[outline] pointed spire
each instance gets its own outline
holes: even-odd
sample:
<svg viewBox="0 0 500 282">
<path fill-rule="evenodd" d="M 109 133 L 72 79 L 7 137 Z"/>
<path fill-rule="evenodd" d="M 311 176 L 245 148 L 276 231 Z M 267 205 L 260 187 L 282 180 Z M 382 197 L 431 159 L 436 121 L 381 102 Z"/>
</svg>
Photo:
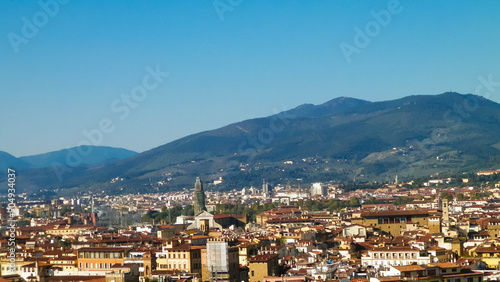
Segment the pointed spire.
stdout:
<svg viewBox="0 0 500 282">
<path fill-rule="evenodd" d="M 199 177 L 197 177 L 196 180 L 195 184 L 194 199 L 194 211 L 195 215 L 196 215 L 206 210 L 205 203 L 205 195 L 203 189 L 203 183 Z"/>
</svg>

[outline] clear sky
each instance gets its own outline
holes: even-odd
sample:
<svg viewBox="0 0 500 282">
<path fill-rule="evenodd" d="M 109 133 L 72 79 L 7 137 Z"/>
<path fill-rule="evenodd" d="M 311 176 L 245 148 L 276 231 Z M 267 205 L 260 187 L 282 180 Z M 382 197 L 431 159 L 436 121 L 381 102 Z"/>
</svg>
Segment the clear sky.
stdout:
<svg viewBox="0 0 500 282">
<path fill-rule="evenodd" d="M 208 0 L 198 1 L 72 1 L 61 3 L 54 0 L 21 1 L 0 1 L 0 110 L 2 118 L 0 149 L 19 157 L 72 147 L 90 142 L 84 131 L 91 132 L 96 144 L 145 151 L 190 134 L 212 129 L 250 118 L 265 116 L 306 103 L 319 104 L 340 96 L 352 97 L 373 101 L 393 99 L 416 94 L 439 94 L 450 90 L 462 93 L 474 93 L 481 75 L 500 82 L 500 1 L 400 1 L 331 1 Z M 500 102 L 500 89 L 487 98 Z M 137 100 L 121 100 L 133 92 Z M 346 56 L 346 45 L 353 53 Z"/>
</svg>

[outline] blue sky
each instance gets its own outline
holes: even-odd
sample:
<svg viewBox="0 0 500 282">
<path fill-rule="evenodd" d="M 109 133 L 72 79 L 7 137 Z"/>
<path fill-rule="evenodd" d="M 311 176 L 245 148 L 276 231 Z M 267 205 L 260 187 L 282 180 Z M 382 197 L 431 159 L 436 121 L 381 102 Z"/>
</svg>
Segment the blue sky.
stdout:
<svg viewBox="0 0 500 282">
<path fill-rule="evenodd" d="M 72 1 L 61 3 L 50 0 L 40 0 L 48 5 L 48 11 L 37 1 L 0 1 L 0 91 L 3 122 L 0 149 L 16 156 L 29 155 L 67 148 L 92 141 L 82 132 L 101 131 L 102 136 L 96 144 L 130 149 L 141 152 L 196 132 L 212 129 L 249 118 L 272 115 L 277 110 L 289 109 L 304 103 L 320 104 L 341 95 L 373 101 L 393 99 L 416 94 L 439 94 L 450 90 L 462 93 L 473 93 L 479 83 L 478 77 L 491 75 L 494 81 L 500 81 L 500 56 L 497 49 L 500 38 L 499 1 L 394 1 L 281 1 L 241 0 L 167 1 Z M 150 90 L 131 106 L 122 102 L 121 97 L 143 87 L 143 79 L 148 80 Z M 368 43 L 361 47 L 355 43 L 356 29 L 372 31 Z M 169 73 L 160 81 L 150 80 L 147 68 Z M 346 59 L 341 47 L 342 42 L 359 50 Z M 375 19 L 373 13 L 390 14 L 382 24 Z M 492 93 L 488 98 L 500 103 L 500 93 Z M 129 115 L 117 110 L 117 106 L 128 107 Z M 231 9 L 218 13 L 213 3 L 218 7 Z M 98 126 L 104 119 L 105 125 L 105 132 Z M 31 23 L 37 30 L 29 30 Z M 389 6 L 398 8 L 391 12 Z"/>
</svg>

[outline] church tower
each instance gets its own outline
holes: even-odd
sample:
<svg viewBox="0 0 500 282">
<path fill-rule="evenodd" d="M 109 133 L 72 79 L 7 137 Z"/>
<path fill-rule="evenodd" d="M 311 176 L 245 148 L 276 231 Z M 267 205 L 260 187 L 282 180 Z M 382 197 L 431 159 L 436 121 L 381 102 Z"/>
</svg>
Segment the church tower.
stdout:
<svg viewBox="0 0 500 282">
<path fill-rule="evenodd" d="M 446 235 L 449 230 L 450 223 L 449 212 L 449 203 L 448 199 L 442 199 L 441 202 L 441 211 L 442 209 L 441 221 L 442 233 L 444 233 Z"/>
<path fill-rule="evenodd" d="M 449 204 L 448 199 L 442 199 L 441 210 L 442 208 L 442 220 L 445 221 L 449 221 Z"/>
<path fill-rule="evenodd" d="M 196 179 L 194 195 L 194 214 L 196 215 L 206 210 L 205 203 L 205 195 L 203 189 L 203 183 L 199 177 L 196 178 Z"/>
</svg>

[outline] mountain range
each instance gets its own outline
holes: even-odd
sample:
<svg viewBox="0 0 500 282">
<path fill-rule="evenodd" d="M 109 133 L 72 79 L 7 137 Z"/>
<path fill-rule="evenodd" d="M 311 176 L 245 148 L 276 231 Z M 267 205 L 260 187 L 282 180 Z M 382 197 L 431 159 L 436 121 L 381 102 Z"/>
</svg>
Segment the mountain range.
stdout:
<svg viewBox="0 0 500 282">
<path fill-rule="evenodd" d="M 74 166 L 47 167 L 56 160 L 63 165 L 62 156 L 29 157 L 15 159 L 23 169 L 18 186 L 27 191 L 52 188 L 61 191 L 104 191 L 111 194 L 116 193 L 167 191 L 192 186 L 197 175 L 208 183 L 221 177 L 223 181 L 214 188 L 228 189 L 260 184 L 263 178 L 272 183 L 308 185 L 316 181 L 347 182 L 390 181 L 397 175 L 401 180 L 438 174 L 443 175 L 460 172 L 468 172 L 480 169 L 496 169 L 500 156 L 500 105 L 481 96 L 448 92 L 438 95 L 417 95 L 389 101 L 373 102 L 344 97 L 337 98 L 320 105 L 305 104 L 290 110 L 266 117 L 237 122 L 218 129 L 193 134 L 139 154 L 134 154 L 121 160 L 106 163 L 94 161 Z"/>
<path fill-rule="evenodd" d="M 103 163 L 111 163 L 128 158 L 137 154 L 137 152 L 125 149 L 102 146 L 89 146 L 85 145 L 72 148 L 40 154 L 20 157 L 17 158 L 11 155 L 6 152 L 0 151 L 0 169 L 3 170 L 10 168 L 21 170 L 40 168 L 44 168 L 56 166 L 77 166 L 83 165 L 81 166 Z M 77 160 L 73 160 L 71 157 L 75 155 L 79 156 Z"/>
</svg>

